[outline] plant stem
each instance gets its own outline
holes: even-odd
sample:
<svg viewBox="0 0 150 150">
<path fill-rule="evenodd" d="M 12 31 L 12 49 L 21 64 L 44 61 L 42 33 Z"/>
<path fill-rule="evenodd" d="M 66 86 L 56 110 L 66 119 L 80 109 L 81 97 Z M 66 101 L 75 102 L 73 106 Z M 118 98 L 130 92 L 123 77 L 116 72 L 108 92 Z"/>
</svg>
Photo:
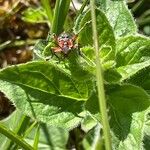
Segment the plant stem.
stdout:
<svg viewBox="0 0 150 150">
<path fill-rule="evenodd" d="M 140 0 L 132 7 L 131 11 L 133 12 L 136 12 L 143 4 L 145 0 Z"/>
<path fill-rule="evenodd" d="M 78 11 L 76 16 L 75 19 L 75 21 L 77 17 L 81 14 L 82 14 L 82 13 L 88 2 L 88 0 L 84 0 L 82 5 L 79 11 Z"/>
<path fill-rule="evenodd" d="M 37 124 L 36 120 L 35 122 L 32 123 L 25 132 L 23 136 L 24 138 L 27 137 L 32 130 Z"/>
<path fill-rule="evenodd" d="M 52 25 L 53 15 L 52 9 L 51 9 L 50 5 L 49 0 L 41 0 L 41 2 L 46 12 L 50 25 Z"/>
<path fill-rule="evenodd" d="M 18 145 L 26 150 L 33 150 L 33 147 L 32 147 L 27 143 L 19 136 L 15 134 L 15 133 L 10 130 L 9 130 L 4 126 L 1 124 L 0 125 L 0 133 L 4 135 L 10 139 L 18 144 Z"/>
<path fill-rule="evenodd" d="M 136 23 L 137 21 L 138 25 L 143 26 L 147 24 L 148 26 L 150 22 L 150 17 L 146 17 L 148 18 L 138 19 L 137 19 Z"/>
<path fill-rule="evenodd" d="M 100 62 L 99 53 L 99 49 L 97 33 L 96 22 L 95 7 L 94 0 L 90 0 L 91 8 L 92 25 L 93 33 L 94 44 L 95 48 L 96 62 L 96 72 L 97 82 L 98 94 L 99 104 L 100 112 L 102 116 L 102 120 L 104 136 L 105 146 L 106 150 L 111 150 L 111 142 L 110 129 L 108 119 L 106 104 L 105 96 L 104 85 L 103 79 L 101 66 Z"/>
<path fill-rule="evenodd" d="M 23 134 L 28 126 L 30 119 L 28 116 L 23 115 L 21 119 L 18 123 L 18 124 L 15 128 L 15 133 L 20 136 L 21 135 Z M 6 142 L 5 148 L 6 147 L 5 149 L 13 149 L 11 148 L 15 145 L 13 141 L 10 141 Z"/>
<path fill-rule="evenodd" d="M 34 139 L 34 144 L 33 145 L 34 149 L 38 149 L 38 146 L 40 134 L 40 126 L 38 124 L 36 131 Z"/>
</svg>

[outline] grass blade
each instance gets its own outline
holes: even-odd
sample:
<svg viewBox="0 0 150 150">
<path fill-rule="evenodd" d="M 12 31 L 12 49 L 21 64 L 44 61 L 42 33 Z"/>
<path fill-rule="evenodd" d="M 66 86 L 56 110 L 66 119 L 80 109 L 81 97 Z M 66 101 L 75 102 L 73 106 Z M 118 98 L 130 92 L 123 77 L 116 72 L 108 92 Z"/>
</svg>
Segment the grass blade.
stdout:
<svg viewBox="0 0 150 150">
<path fill-rule="evenodd" d="M 57 0 L 56 2 L 54 14 L 52 26 L 52 33 L 56 33 L 57 35 L 61 33 L 63 31 L 63 27 L 65 22 L 66 17 L 68 13 L 70 5 L 70 0 Z"/>
</svg>

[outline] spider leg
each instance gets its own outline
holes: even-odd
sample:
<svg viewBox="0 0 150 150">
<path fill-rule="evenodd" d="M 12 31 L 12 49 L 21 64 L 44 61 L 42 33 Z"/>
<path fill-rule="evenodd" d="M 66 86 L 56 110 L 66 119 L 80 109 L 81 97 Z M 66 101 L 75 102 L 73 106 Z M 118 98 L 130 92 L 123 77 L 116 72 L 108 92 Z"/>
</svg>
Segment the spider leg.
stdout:
<svg viewBox="0 0 150 150">
<path fill-rule="evenodd" d="M 74 41 L 78 38 L 78 35 L 74 35 L 72 38 L 73 42 Z"/>
<path fill-rule="evenodd" d="M 59 45 L 59 47 L 53 47 L 51 48 L 54 55 L 55 57 L 56 55 L 56 59 L 57 57 L 60 63 L 61 59 L 57 54 L 58 53 L 62 53 L 62 49 Z"/>
<path fill-rule="evenodd" d="M 53 47 L 51 48 L 55 54 L 56 53 L 62 52 L 62 49 L 59 47 Z"/>
</svg>

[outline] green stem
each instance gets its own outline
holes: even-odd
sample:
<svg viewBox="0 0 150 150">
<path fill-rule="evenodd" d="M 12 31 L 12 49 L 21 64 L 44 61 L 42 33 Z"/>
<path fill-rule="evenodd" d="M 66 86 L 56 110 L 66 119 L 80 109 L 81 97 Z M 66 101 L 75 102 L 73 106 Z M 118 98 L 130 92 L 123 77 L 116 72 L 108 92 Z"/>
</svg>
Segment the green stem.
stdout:
<svg viewBox="0 0 150 150">
<path fill-rule="evenodd" d="M 137 22 L 139 26 L 143 26 L 147 24 L 148 26 L 150 23 L 150 17 L 146 17 L 148 18 L 138 19 L 137 19 L 136 23 Z"/>
<path fill-rule="evenodd" d="M 132 7 L 131 11 L 133 12 L 136 12 L 143 4 L 145 0 L 140 0 Z"/>
<path fill-rule="evenodd" d="M 79 11 L 78 11 L 76 16 L 75 19 L 75 21 L 77 17 L 81 14 L 82 14 L 82 13 L 88 2 L 88 0 L 84 0 L 82 5 Z"/>
<path fill-rule="evenodd" d="M 33 145 L 34 149 L 38 149 L 38 146 L 40 134 L 40 126 L 38 124 L 36 131 L 34 139 L 34 144 Z"/>
<path fill-rule="evenodd" d="M 33 147 L 32 147 L 27 143 L 19 136 L 15 134 L 15 133 L 10 130 L 9 130 L 4 126 L 1 124 L 0 125 L 0 133 L 4 135 L 10 139 L 18 144 L 18 145 L 26 150 L 33 150 Z"/>
<path fill-rule="evenodd" d="M 23 134 L 28 126 L 30 119 L 28 116 L 23 115 L 21 119 L 21 121 L 19 121 L 19 123 L 17 127 L 16 128 L 15 133 L 20 136 L 21 135 Z M 6 149 L 10 149 L 14 146 L 14 142 L 12 140 L 11 142 L 9 141 L 5 143 L 7 144 L 5 145 Z"/>
<path fill-rule="evenodd" d="M 100 62 L 99 53 L 99 49 L 97 33 L 96 21 L 95 8 L 94 0 L 90 0 L 91 8 L 92 25 L 93 33 L 94 44 L 95 48 L 96 62 L 96 71 L 97 83 L 98 93 L 99 105 L 100 111 L 102 118 L 103 129 L 104 135 L 105 146 L 106 150 L 111 150 L 111 142 L 110 129 L 108 119 L 106 104 L 105 94 L 104 87 L 104 81 L 103 79 L 101 66 Z"/>
<path fill-rule="evenodd" d="M 150 9 L 146 10 L 138 19 L 143 19 L 148 17 L 149 15 L 150 17 Z"/>
<path fill-rule="evenodd" d="M 27 137 L 32 130 L 37 124 L 36 120 L 35 122 L 32 123 L 25 132 L 23 136 L 24 138 Z"/>
<path fill-rule="evenodd" d="M 52 25 L 53 15 L 52 9 L 51 9 L 50 5 L 49 0 L 41 0 L 41 2 L 46 12 L 50 25 Z"/>
</svg>

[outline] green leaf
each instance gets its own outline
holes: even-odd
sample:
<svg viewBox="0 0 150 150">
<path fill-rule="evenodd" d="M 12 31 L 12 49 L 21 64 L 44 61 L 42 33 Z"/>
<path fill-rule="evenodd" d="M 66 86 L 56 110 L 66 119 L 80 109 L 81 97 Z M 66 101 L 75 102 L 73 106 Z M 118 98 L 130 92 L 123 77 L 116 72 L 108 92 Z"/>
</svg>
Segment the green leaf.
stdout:
<svg viewBox="0 0 150 150">
<path fill-rule="evenodd" d="M 69 128 L 75 127 L 81 120 L 84 113 L 83 105 L 85 100 L 88 98 L 89 90 L 88 86 L 85 81 L 77 81 L 72 79 L 70 74 L 61 68 L 63 66 L 44 61 L 36 62 L 32 62 L 16 66 L 12 66 L 5 69 L 0 72 L 0 90 L 5 93 L 8 98 L 14 102 L 16 106 L 20 109 L 26 114 L 34 117 L 41 121 L 46 122 L 49 124 Z"/>
<path fill-rule="evenodd" d="M 136 74 L 126 81 L 126 82 L 131 83 L 135 85 L 139 86 L 143 88 L 150 94 L 150 67 L 148 67 L 143 69 L 137 72 L 139 73 Z"/>
<path fill-rule="evenodd" d="M 140 63 L 146 61 L 150 59 L 150 39 L 142 36 L 137 35 L 135 36 L 129 36 L 122 38 L 117 41 L 117 45 L 116 49 L 117 49 L 116 59 L 117 63 L 117 67 L 122 66 L 130 65 L 131 64 Z"/>
<path fill-rule="evenodd" d="M 148 94 L 141 88 L 133 85 L 127 84 L 123 85 L 113 85 L 108 86 L 106 93 L 108 96 L 108 101 L 111 105 L 109 106 L 114 108 L 116 109 L 114 110 L 123 115 L 128 115 L 135 112 L 139 112 L 144 110 L 149 106 L 150 102 L 150 100 Z M 127 107 L 124 107 L 125 106 Z"/>
<path fill-rule="evenodd" d="M 137 29 L 134 19 L 131 14 L 127 6 L 125 1 L 124 0 L 120 0 L 116 1 L 108 0 L 106 2 L 102 0 L 101 1 L 100 8 L 104 11 L 110 23 L 113 28 L 116 38 L 117 37 L 133 34 L 135 34 L 137 31 Z"/>
<path fill-rule="evenodd" d="M 94 119 L 96 118 L 93 118 L 90 114 L 86 114 L 85 118 L 83 119 L 81 123 L 81 127 L 84 132 L 88 132 L 89 131 L 98 124 L 97 120 Z"/>
<path fill-rule="evenodd" d="M 114 34 L 112 28 L 109 23 L 105 15 L 101 10 L 97 9 L 96 12 L 97 25 L 98 39 L 100 47 L 100 55 L 103 67 L 106 69 L 110 68 L 110 67 L 114 66 L 115 52 L 115 48 L 116 46 Z M 93 43 L 92 32 L 91 13 L 89 9 L 88 11 L 83 14 L 80 15 L 77 19 L 76 24 L 74 28 L 74 32 L 78 34 L 79 42 L 83 48 L 81 49 L 83 53 L 88 54 L 89 59 L 93 61 L 95 61 L 95 57 L 93 54 L 93 47 L 92 49 Z"/>
<path fill-rule="evenodd" d="M 86 99 L 87 97 L 87 87 L 84 85 L 87 84 L 83 81 L 79 81 L 73 80 L 71 75 L 69 71 L 65 69 L 63 65 L 54 63 L 53 62 L 39 61 L 35 61 L 25 64 L 18 65 L 16 66 L 12 66 L 5 69 L 1 70 L 0 75 L 0 79 L 7 81 L 20 86 L 27 86 L 30 88 L 35 89 L 52 94 L 55 94 L 69 96 L 76 99 Z"/>
<path fill-rule="evenodd" d="M 128 82 L 132 82 L 130 80 L 131 77 L 133 77 L 136 83 L 137 81 L 139 84 L 138 83 L 139 87 L 141 83 L 142 85 L 143 83 L 144 82 L 140 82 L 140 83 L 139 82 L 139 79 L 142 80 L 147 78 L 147 82 L 148 80 L 148 79 L 147 75 L 145 74 L 141 75 L 143 76 L 139 75 L 139 71 L 140 72 L 143 72 L 143 70 L 150 66 L 150 60 L 140 63 L 133 64 L 124 66 L 122 66 L 116 69 L 118 73 L 120 73 L 122 77 L 121 80 L 122 81 L 128 79 L 127 83 Z M 136 77 L 137 78 L 139 78 L 137 79 L 135 80 L 134 74 Z M 149 72 L 147 71 L 146 73 L 148 74 Z M 138 75 L 136 75 L 137 73 Z M 147 84 L 148 86 L 148 83 Z"/>
<path fill-rule="evenodd" d="M 47 23 L 48 21 L 47 16 L 45 11 L 42 7 L 38 8 L 29 8 L 31 7 L 28 8 L 22 12 L 22 14 L 21 19 L 26 22 L 33 23 Z"/>
<path fill-rule="evenodd" d="M 14 102 L 14 103 L 18 109 L 22 110 L 23 113 L 26 114 L 31 117 L 36 119 L 37 121 L 41 121 L 51 125 L 69 129 L 76 127 L 82 119 L 84 115 L 83 107 L 84 101 L 78 100 L 63 96 L 60 96 L 46 92 L 26 86 L 22 86 L 20 87 L 10 83 L 1 80 L 0 85 L 0 90 L 5 93 L 5 94 L 10 100 Z"/>
<path fill-rule="evenodd" d="M 150 98 L 149 96 L 142 88 L 128 84 L 124 84 L 126 85 L 106 85 L 105 88 L 108 105 L 109 110 L 110 122 L 111 132 L 112 130 L 113 149 L 118 149 L 120 150 L 129 148 L 132 149 L 137 148 L 135 149 L 140 149 L 143 137 L 143 132 L 145 116 L 147 110 L 150 104 Z M 98 100 L 96 91 L 95 94 L 93 91 L 93 93 L 86 103 L 85 107 L 96 119 L 101 120 L 100 118 Z"/>
<path fill-rule="evenodd" d="M 104 13 L 98 9 L 96 11 L 97 26 L 97 30 L 98 34 L 99 42 L 101 48 L 104 47 L 111 47 L 114 51 L 115 47 L 115 40 L 114 36 L 113 31 Z M 77 20 L 76 24 L 74 28 L 74 32 L 77 33 L 79 33 L 79 43 L 84 46 L 90 45 L 93 46 L 92 37 L 92 30 L 91 25 L 92 27 L 91 20 L 91 14 L 90 10 L 85 13 L 80 15 L 78 19 Z"/>
<path fill-rule="evenodd" d="M 116 83 L 120 81 L 122 76 L 121 77 L 119 70 L 118 72 L 114 69 L 109 69 L 105 71 L 104 72 L 104 78 L 106 82 L 111 83 Z"/>
<path fill-rule="evenodd" d="M 70 7 L 70 2 L 72 1 L 68 0 L 57 0 L 55 6 L 54 14 L 53 18 L 52 29 L 51 28 L 52 33 L 56 33 L 58 36 L 63 30 L 63 28 L 65 21 L 67 15 Z"/>
<path fill-rule="evenodd" d="M 111 117 L 110 121 L 110 125 L 113 132 L 113 137 L 115 149 L 120 149 L 118 150 L 127 149 L 141 149 L 142 145 L 144 124 L 146 111 L 150 104 L 150 98 L 146 92 L 142 89 L 138 87 L 131 85 L 118 85 L 116 86 L 110 86 L 108 92 L 107 90 L 108 99 L 109 107 L 110 105 L 109 113 Z"/>
<path fill-rule="evenodd" d="M 91 61 L 90 63 L 90 61 L 85 59 L 85 57 L 80 56 L 80 53 L 79 55 L 76 49 L 74 51 L 73 49 L 71 53 L 70 53 L 66 62 L 68 62 L 68 69 L 70 72 L 72 77 L 77 80 L 81 81 L 85 80 L 83 81 L 88 81 L 90 82 L 95 79 L 95 73 L 94 75 L 95 69 L 95 64 Z"/>
<path fill-rule="evenodd" d="M 93 117 L 94 117 L 98 120 L 100 120 L 99 115 L 99 106 L 97 92 L 95 88 L 95 91 L 92 92 L 89 98 L 86 102 L 85 107 L 85 109 L 89 111 Z"/>
<path fill-rule="evenodd" d="M 52 44 L 54 44 L 53 40 L 52 35 L 49 35 L 47 39 L 49 40 L 40 40 L 35 46 L 34 51 L 37 57 L 41 58 L 45 60 L 47 55 L 47 58 L 50 58 L 50 62 L 55 65 L 57 64 L 58 67 L 63 71 L 69 74 L 70 74 L 70 78 L 72 78 L 79 82 L 80 82 L 84 81 L 83 85 L 88 89 L 88 93 L 87 94 L 92 90 L 91 86 L 95 80 L 95 63 L 89 59 L 82 53 L 80 55 L 80 51 L 77 49 L 72 49 L 70 53 L 69 53 L 67 57 L 63 57 L 63 54 L 60 54 L 59 57 L 56 53 L 57 57 L 51 53 L 51 47 L 55 45 Z M 80 90 L 79 88 L 79 92 L 81 92 L 83 91 L 82 87 Z M 50 41 L 49 43 L 46 41 Z M 52 54 L 49 54 L 50 53 Z"/>
<path fill-rule="evenodd" d="M 40 40 L 35 44 L 34 49 L 34 57 L 35 61 L 37 59 L 44 59 L 45 61 L 46 57 L 50 57 L 52 55 L 51 48 L 51 46 L 54 44 L 52 42 L 47 40 L 41 40 L 43 39 Z"/>
</svg>

